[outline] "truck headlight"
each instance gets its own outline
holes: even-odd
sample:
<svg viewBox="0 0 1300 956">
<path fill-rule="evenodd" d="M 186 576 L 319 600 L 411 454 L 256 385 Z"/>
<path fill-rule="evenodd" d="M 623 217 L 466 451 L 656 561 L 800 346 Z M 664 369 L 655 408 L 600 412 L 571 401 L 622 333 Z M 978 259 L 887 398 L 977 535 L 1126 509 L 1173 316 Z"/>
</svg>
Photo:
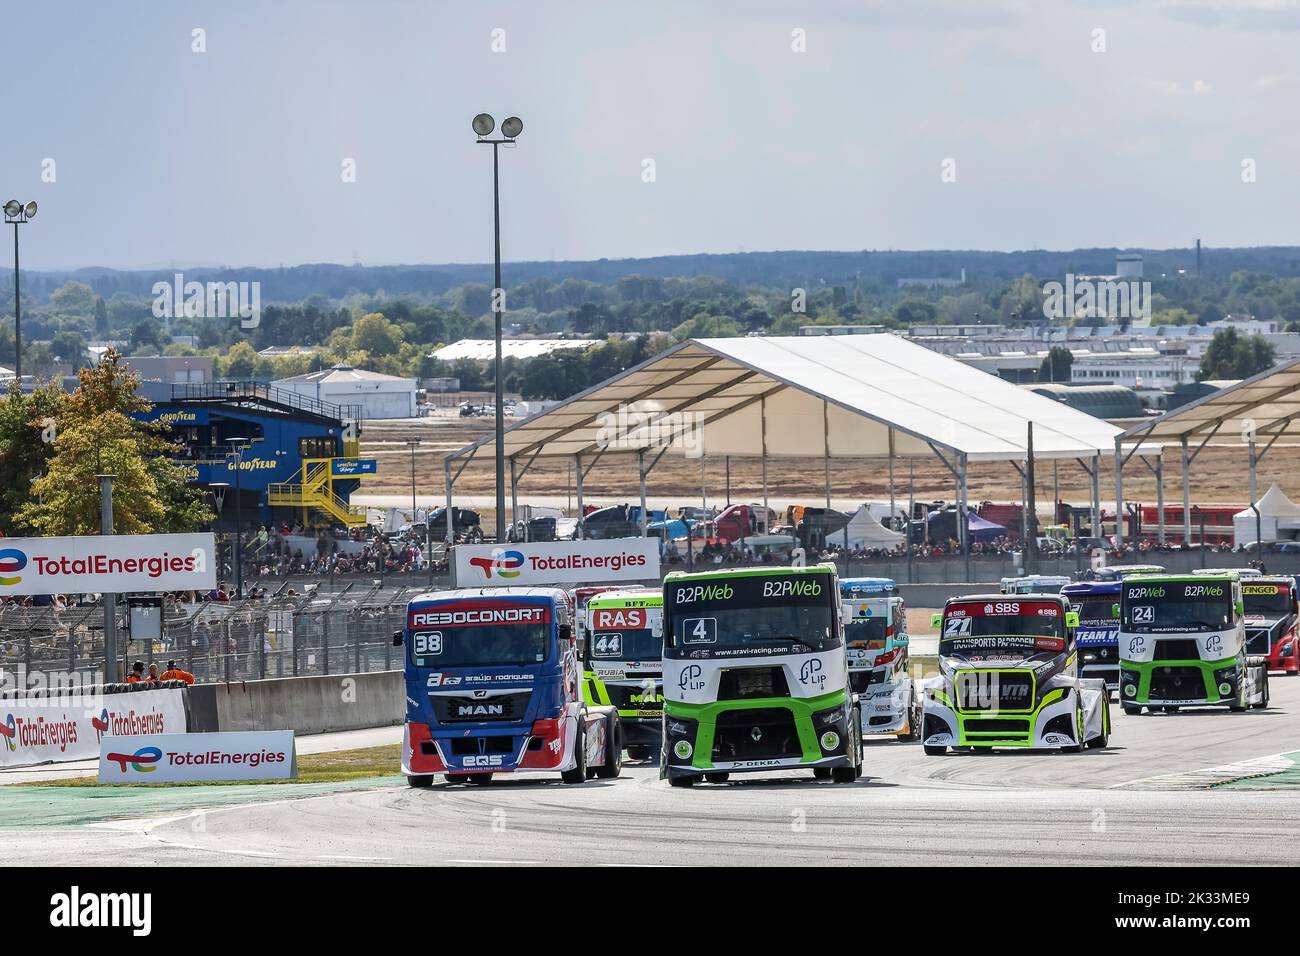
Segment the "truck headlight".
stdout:
<svg viewBox="0 0 1300 956">
<path fill-rule="evenodd" d="M 1290 656 L 1294 650 L 1294 642 L 1289 642 L 1283 646 L 1280 652 L 1280 656 Z"/>
</svg>

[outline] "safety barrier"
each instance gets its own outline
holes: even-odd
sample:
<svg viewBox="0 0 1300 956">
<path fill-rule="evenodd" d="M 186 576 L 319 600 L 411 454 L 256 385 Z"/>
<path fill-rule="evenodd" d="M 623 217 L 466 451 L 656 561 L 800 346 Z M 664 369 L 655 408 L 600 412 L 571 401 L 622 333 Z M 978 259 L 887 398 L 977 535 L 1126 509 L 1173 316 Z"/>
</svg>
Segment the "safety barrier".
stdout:
<svg viewBox="0 0 1300 956">
<path fill-rule="evenodd" d="M 385 671 L 198 685 L 189 688 L 195 731 L 202 732 L 290 729 L 301 735 L 365 729 L 400 724 L 404 718 L 405 698 L 403 672 Z"/>
</svg>

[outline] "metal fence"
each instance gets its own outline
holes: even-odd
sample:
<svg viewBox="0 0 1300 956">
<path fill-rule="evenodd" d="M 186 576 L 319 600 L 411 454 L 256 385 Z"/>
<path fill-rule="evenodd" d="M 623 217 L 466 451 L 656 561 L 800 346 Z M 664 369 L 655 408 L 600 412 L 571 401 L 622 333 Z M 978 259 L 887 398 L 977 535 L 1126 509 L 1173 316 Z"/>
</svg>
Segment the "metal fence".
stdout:
<svg viewBox="0 0 1300 956">
<path fill-rule="evenodd" d="M 245 680 L 394 669 L 402 666 L 401 649 L 393 647 L 392 634 L 403 626 L 406 603 L 426 587 L 388 587 L 349 585 L 338 591 L 285 595 L 272 598 L 191 604 L 169 603 L 165 606 L 161 640 L 127 640 L 124 627 L 118 630 L 122 646 L 120 672 L 125 677 L 134 661 L 157 665 L 161 673 L 171 659 L 201 682 Z M 0 667 L 8 671 L 47 672 L 104 668 L 103 608 L 98 604 L 58 610 L 48 607 L 0 606 Z"/>
</svg>

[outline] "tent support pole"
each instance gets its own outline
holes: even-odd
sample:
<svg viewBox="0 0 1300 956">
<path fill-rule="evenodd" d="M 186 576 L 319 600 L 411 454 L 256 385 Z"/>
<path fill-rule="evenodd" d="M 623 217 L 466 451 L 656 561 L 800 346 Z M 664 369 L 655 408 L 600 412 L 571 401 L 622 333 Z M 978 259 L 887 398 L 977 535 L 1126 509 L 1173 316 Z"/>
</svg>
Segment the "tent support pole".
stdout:
<svg viewBox="0 0 1300 956">
<path fill-rule="evenodd" d="M 1190 463 L 1188 441 L 1184 434 L 1181 439 L 1182 484 L 1183 500 L 1183 549 L 1189 548 L 1191 541 L 1190 483 L 1189 478 Z"/>
<path fill-rule="evenodd" d="M 760 402 L 761 452 L 762 487 L 765 527 L 768 523 L 769 511 L 767 461 L 766 424 L 765 396 Z"/>
<path fill-rule="evenodd" d="M 909 499 L 907 521 L 905 526 L 906 536 L 905 543 L 907 551 L 908 571 L 908 584 L 913 583 L 913 545 L 911 541 L 913 516 L 915 511 L 914 480 L 914 458 L 909 458 L 909 485 L 908 489 Z"/>
<path fill-rule="evenodd" d="M 1102 535 L 1101 514 L 1100 469 L 1101 459 L 1100 455 L 1095 455 L 1092 460 L 1091 477 L 1091 514 L 1092 536 L 1099 539 Z"/>
<path fill-rule="evenodd" d="M 1256 448 L 1255 434 L 1252 430 L 1248 435 L 1247 443 L 1248 449 L 1249 475 L 1249 498 L 1250 506 L 1254 506 L 1258 500 L 1257 489 L 1257 465 L 1258 459 Z M 1257 535 L 1256 542 L 1257 550 L 1262 546 Z"/>
<path fill-rule="evenodd" d="M 895 433 L 891 427 L 888 431 L 888 477 L 890 508 L 890 521 L 896 520 L 896 510 L 895 491 L 894 468 L 896 451 L 895 446 Z"/>
<path fill-rule="evenodd" d="M 828 403 L 823 402 L 823 427 L 824 449 L 824 472 L 825 494 L 825 506 L 828 511 L 831 505 L 831 493 L 830 472 L 828 408 Z"/>
<path fill-rule="evenodd" d="M 576 491 L 577 521 L 577 531 L 579 540 L 585 539 L 583 500 L 583 485 L 584 471 L 582 465 L 581 455 L 574 455 L 574 463 Z"/>
<path fill-rule="evenodd" d="M 1115 480 L 1116 522 L 1115 545 L 1118 550 L 1124 544 L 1124 506 L 1123 483 L 1123 468 L 1124 460 L 1120 440 L 1117 436 L 1115 440 L 1115 465 L 1114 474 Z"/>
<path fill-rule="evenodd" d="M 967 584 L 971 582 L 971 555 L 969 525 L 969 514 L 967 501 L 968 493 L 968 458 L 964 452 L 959 457 L 959 503 L 958 526 L 965 563 Z"/>
<path fill-rule="evenodd" d="M 1158 542 L 1163 547 L 1166 543 L 1166 524 L 1163 465 L 1163 453 L 1157 458 L 1156 467 L 1157 505 L 1158 509 Z"/>
<path fill-rule="evenodd" d="M 444 461 L 445 497 L 446 542 L 449 549 L 454 539 L 452 506 L 453 480 L 451 473 L 451 460 L 449 456 Z"/>
<path fill-rule="evenodd" d="M 640 505 L 640 534 L 643 539 L 647 532 L 647 506 L 646 483 L 645 450 L 641 448 L 638 452 L 638 462 Z"/>
<path fill-rule="evenodd" d="M 518 484 L 517 463 L 515 458 L 512 455 L 509 460 L 510 468 L 511 502 L 511 527 L 517 530 L 518 514 Z"/>
<path fill-rule="evenodd" d="M 703 454 L 701 456 L 700 476 L 701 486 L 701 509 L 707 511 L 705 472 L 705 458 Z"/>
<path fill-rule="evenodd" d="M 730 456 L 724 456 L 725 478 L 725 493 L 726 507 L 730 507 L 731 503 L 730 470 Z"/>
</svg>

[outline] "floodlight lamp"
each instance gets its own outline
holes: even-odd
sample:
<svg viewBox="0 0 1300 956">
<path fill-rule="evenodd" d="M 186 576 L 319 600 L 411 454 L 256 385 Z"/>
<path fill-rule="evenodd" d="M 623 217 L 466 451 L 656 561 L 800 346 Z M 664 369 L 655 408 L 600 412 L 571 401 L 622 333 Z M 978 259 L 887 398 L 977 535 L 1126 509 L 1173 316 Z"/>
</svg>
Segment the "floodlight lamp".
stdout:
<svg viewBox="0 0 1300 956">
<path fill-rule="evenodd" d="M 490 114 L 484 113 L 480 113 L 474 117 L 472 124 L 473 130 L 480 138 L 489 136 L 495 128 L 495 120 Z"/>
<path fill-rule="evenodd" d="M 507 138 L 513 139 L 521 134 L 523 127 L 523 122 L 517 117 L 512 116 L 504 120 L 501 126 L 502 135 Z"/>
</svg>

